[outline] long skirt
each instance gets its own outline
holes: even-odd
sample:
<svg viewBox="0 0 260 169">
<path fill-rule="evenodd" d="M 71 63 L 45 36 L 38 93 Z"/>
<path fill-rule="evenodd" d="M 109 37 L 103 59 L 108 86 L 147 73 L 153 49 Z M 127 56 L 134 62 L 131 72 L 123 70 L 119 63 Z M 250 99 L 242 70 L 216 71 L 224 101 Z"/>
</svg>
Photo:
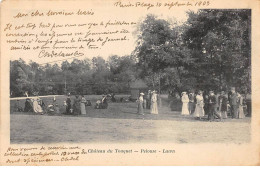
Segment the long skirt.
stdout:
<svg viewBox="0 0 260 169">
<path fill-rule="evenodd" d="M 146 102 L 146 109 L 150 109 L 151 103 L 150 99 L 147 99 Z"/>
<path fill-rule="evenodd" d="M 80 109 L 80 105 L 81 104 L 77 103 L 73 105 L 73 114 L 75 115 L 77 115 L 81 114 Z"/>
<path fill-rule="evenodd" d="M 227 111 L 221 111 L 221 113 L 220 114 L 223 119 L 226 119 L 227 117 Z"/>
<path fill-rule="evenodd" d="M 143 109 L 143 103 L 141 102 L 139 102 L 138 105 L 137 113 L 140 114 L 144 114 Z"/>
<path fill-rule="evenodd" d="M 189 115 L 188 104 L 189 103 L 183 103 L 182 106 L 182 110 L 181 115 Z"/>
<path fill-rule="evenodd" d="M 146 107 L 147 103 L 146 99 L 144 99 L 143 106 L 144 109 L 148 108 Z"/>
<path fill-rule="evenodd" d="M 195 110 L 195 106 L 196 106 L 194 102 L 190 102 L 188 103 L 189 109 L 189 113 L 192 114 L 193 114 Z"/>
<path fill-rule="evenodd" d="M 81 114 L 85 115 L 86 113 L 85 103 L 80 103 L 81 113 Z"/>
<path fill-rule="evenodd" d="M 42 107 L 37 103 L 39 102 L 35 101 L 33 103 L 33 108 L 35 113 L 42 113 L 43 112 Z"/>
<path fill-rule="evenodd" d="M 66 114 L 71 114 L 71 104 L 67 104 L 66 109 Z"/>
<path fill-rule="evenodd" d="M 245 118 L 245 115 L 243 110 L 243 106 L 240 105 L 238 109 L 238 118 L 241 118 L 239 119 L 244 118 Z"/>
<path fill-rule="evenodd" d="M 151 111 L 150 109 L 151 114 L 158 114 L 158 109 L 157 102 L 152 102 L 151 107 Z"/>
<path fill-rule="evenodd" d="M 196 106 L 193 116 L 196 117 L 203 117 L 204 115 L 204 110 L 202 106 L 198 104 L 196 104 Z"/>
<path fill-rule="evenodd" d="M 236 105 L 231 105 L 231 114 L 232 118 L 238 118 L 238 106 Z"/>
</svg>

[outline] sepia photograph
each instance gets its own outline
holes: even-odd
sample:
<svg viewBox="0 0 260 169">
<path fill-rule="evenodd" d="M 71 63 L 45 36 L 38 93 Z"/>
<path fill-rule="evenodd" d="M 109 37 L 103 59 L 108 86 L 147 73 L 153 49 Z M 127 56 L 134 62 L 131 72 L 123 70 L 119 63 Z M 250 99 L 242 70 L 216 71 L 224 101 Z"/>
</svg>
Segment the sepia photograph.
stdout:
<svg viewBox="0 0 260 169">
<path fill-rule="evenodd" d="M 45 0 L 3 0 L 1 4 L 1 48 L 0 52 L 1 56 L 0 146 L 0 165 L 17 166 L 255 166 L 259 166 L 260 138 L 260 103 L 258 98 L 260 89 L 259 63 L 260 59 L 259 41 L 260 37 L 259 30 L 260 1 L 256 0 L 173 0 L 73 0 L 67 1 Z"/>
<path fill-rule="evenodd" d="M 59 143 L 160 143 L 166 142 L 183 144 L 192 143 L 230 143 L 241 144 L 250 142 L 251 134 L 250 126 L 251 122 L 251 9 L 199 9 L 183 11 L 183 16 L 173 15 L 164 16 L 151 13 L 139 17 L 137 23 L 131 23 L 126 21 L 110 20 L 103 24 L 111 29 L 101 30 L 93 24 L 80 33 L 85 36 L 80 36 L 73 32 L 59 30 L 58 24 L 50 24 L 52 35 L 48 32 L 41 31 L 37 34 L 24 32 L 6 31 L 6 37 L 11 38 L 7 43 L 12 46 L 10 50 L 21 51 L 31 48 L 28 43 L 38 44 L 40 49 L 36 60 L 34 56 L 20 57 L 18 53 L 10 59 L 10 144 Z M 118 52 L 112 48 L 97 54 L 84 52 L 74 46 L 65 42 L 64 37 L 69 37 L 91 48 L 99 48 L 97 44 L 100 35 L 105 35 L 100 45 L 104 46 L 108 43 L 116 43 L 116 48 L 128 50 Z M 49 11 L 48 15 L 70 15 L 65 13 Z M 124 26 L 131 25 L 131 29 L 117 29 L 117 25 Z M 33 42 L 23 42 L 22 37 L 31 38 Z M 40 11 L 36 11 L 33 15 L 41 15 Z M 16 18 L 23 17 L 23 14 L 17 14 Z M 67 53 L 68 48 L 76 51 Z M 42 22 L 38 27 L 45 27 Z M 117 5 L 124 5 L 120 1 Z"/>
</svg>

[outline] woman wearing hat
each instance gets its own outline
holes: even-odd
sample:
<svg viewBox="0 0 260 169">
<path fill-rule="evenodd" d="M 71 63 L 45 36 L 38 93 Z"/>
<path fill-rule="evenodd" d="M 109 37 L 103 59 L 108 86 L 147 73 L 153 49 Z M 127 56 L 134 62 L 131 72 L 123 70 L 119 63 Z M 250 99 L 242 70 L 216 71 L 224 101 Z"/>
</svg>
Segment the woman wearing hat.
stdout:
<svg viewBox="0 0 260 169">
<path fill-rule="evenodd" d="M 137 100 L 138 104 L 138 106 L 137 113 L 143 115 L 144 115 L 143 108 L 143 104 L 144 98 L 143 100 L 144 93 L 140 93 L 139 99 Z"/>
<path fill-rule="evenodd" d="M 151 101 L 151 108 L 150 113 L 153 114 L 158 114 L 157 98 L 157 96 L 156 91 L 154 91 L 152 92 Z"/>
<path fill-rule="evenodd" d="M 204 116 L 204 110 L 203 106 L 204 108 L 204 103 L 203 98 L 202 91 L 198 91 L 198 93 L 196 97 L 196 107 L 194 113 L 194 117 L 196 117 L 200 119 Z"/>
<path fill-rule="evenodd" d="M 244 118 L 245 118 L 245 115 L 243 109 L 243 98 L 241 94 L 237 92 L 238 102 L 238 118 L 241 118 L 239 119 Z"/>
<path fill-rule="evenodd" d="M 188 106 L 189 102 L 189 98 L 186 92 L 182 92 L 182 98 L 181 96 L 182 104 L 182 110 L 181 114 L 184 115 L 189 115 L 189 111 Z"/>
<path fill-rule="evenodd" d="M 33 109 L 35 113 L 43 113 L 42 107 L 39 105 L 40 98 L 38 97 L 34 97 L 36 98 L 32 98 L 33 105 Z"/>
<path fill-rule="evenodd" d="M 84 96 L 85 95 L 81 95 L 81 101 L 80 106 L 81 110 L 81 114 L 86 115 L 86 109 L 85 105 L 87 101 L 86 100 Z"/>
</svg>

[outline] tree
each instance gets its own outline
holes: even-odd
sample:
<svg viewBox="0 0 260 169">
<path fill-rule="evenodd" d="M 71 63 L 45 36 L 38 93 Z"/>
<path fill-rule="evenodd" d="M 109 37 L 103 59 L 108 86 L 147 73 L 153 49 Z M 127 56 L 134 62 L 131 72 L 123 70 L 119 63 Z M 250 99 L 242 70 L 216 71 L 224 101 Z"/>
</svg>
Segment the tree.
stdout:
<svg viewBox="0 0 260 169">
<path fill-rule="evenodd" d="M 250 10 L 218 10 L 208 9 L 206 10 L 200 10 L 196 13 L 192 12 L 188 13 L 189 17 L 187 22 L 185 25 L 184 38 L 184 42 L 192 52 L 192 55 L 195 60 L 194 64 L 190 67 L 189 71 L 192 76 L 196 77 L 197 82 L 196 85 L 197 88 L 212 88 L 218 90 L 227 88 L 227 87 L 236 85 L 242 88 L 249 88 L 250 74 L 251 67 L 250 66 L 251 59 L 250 54 L 251 50 L 250 43 L 250 29 L 251 17 Z"/>
<path fill-rule="evenodd" d="M 137 46 L 135 52 L 138 61 L 138 65 L 141 70 L 141 77 L 147 77 L 147 79 L 151 79 L 151 83 L 154 88 L 156 87 L 159 88 L 159 94 L 161 87 L 161 81 L 163 78 L 167 79 L 167 77 L 172 75 L 168 68 L 176 72 L 175 77 L 182 81 L 181 78 L 184 72 L 185 74 L 184 67 L 192 61 L 189 50 L 184 44 L 182 38 L 182 34 L 183 28 L 175 24 L 171 24 L 165 20 L 156 18 L 154 15 L 148 15 L 144 21 L 139 25 L 137 32 L 138 32 L 137 37 Z M 166 86 L 175 85 L 177 89 L 181 85 L 173 84 L 167 84 L 162 88 L 166 88 Z M 175 82 L 173 81 L 169 81 L 168 77 L 168 83 Z"/>
</svg>

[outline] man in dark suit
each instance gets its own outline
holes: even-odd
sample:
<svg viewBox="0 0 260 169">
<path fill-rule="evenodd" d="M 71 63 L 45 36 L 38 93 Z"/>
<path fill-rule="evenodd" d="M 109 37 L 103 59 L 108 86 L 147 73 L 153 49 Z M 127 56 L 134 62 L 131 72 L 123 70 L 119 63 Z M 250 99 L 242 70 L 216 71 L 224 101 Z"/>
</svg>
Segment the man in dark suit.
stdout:
<svg viewBox="0 0 260 169">
<path fill-rule="evenodd" d="M 232 86 L 231 91 L 229 95 L 229 102 L 231 110 L 231 114 L 232 118 L 238 118 L 238 103 L 237 103 L 238 101 L 237 94 L 234 87 L 233 88 Z"/>
<path fill-rule="evenodd" d="M 188 109 L 190 114 L 193 114 L 194 113 L 196 104 L 195 103 L 195 95 L 193 90 L 192 89 L 188 96 L 189 98 Z"/>
<path fill-rule="evenodd" d="M 217 98 L 212 90 L 210 92 L 209 90 L 208 104 L 209 108 L 208 119 L 209 121 L 213 121 L 214 120 L 214 116 L 217 116 L 222 122 L 222 120 L 221 116 L 217 113 Z"/>
</svg>

